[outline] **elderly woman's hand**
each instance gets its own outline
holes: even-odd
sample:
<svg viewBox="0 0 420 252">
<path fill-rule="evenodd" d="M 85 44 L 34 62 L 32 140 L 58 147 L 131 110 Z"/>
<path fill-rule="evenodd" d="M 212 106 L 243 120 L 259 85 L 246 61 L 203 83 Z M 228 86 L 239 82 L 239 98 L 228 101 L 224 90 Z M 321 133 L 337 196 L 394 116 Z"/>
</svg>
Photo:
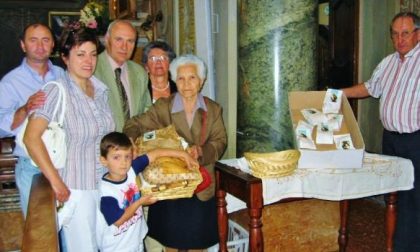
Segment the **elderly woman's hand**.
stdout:
<svg viewBox="0 0 420 252">
<path fill-rule="evenodd" d="M 198 160 L 199 157 L 203 155 L 201 147 L 197 145 L 195 145 L 191 146 L 191 147 L 187 149 L 187 151 L 194 159 Z"/>
<path fill-rule="evenodd" d="M 192 156 L 187 152 L 183 151 L 178 152 L 182 155 L 178 156 L 185 161 L 188 167 L 189 168 L 191 169 L 199 166 L 197 159 Z"/>
</svg>

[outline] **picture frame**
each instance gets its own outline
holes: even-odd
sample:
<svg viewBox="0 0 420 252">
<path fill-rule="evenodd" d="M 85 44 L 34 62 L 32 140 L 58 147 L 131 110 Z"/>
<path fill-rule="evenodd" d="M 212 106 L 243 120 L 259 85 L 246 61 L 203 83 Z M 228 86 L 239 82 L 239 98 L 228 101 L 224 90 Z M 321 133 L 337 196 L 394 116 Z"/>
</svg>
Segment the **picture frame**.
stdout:
<svg viewBox="0 0 420 252">
<path fill-rule="evenodd" d="M 136 4 L 137 0 L 109 0 L 109 13 L 110 19 L 136 19 L 136 11 L 137 13 Z"/>
<path fill-rule="evenodd" d="M 48 14 L 48 24 L 52 31 L 55 39 L 57 40 L 60 38 L 63 28 L 69 23 L 74 21 L 78 21 L 80 18 L 80 12 L 70 12 L 54 11 L 50 11 Z"/>
</svg>

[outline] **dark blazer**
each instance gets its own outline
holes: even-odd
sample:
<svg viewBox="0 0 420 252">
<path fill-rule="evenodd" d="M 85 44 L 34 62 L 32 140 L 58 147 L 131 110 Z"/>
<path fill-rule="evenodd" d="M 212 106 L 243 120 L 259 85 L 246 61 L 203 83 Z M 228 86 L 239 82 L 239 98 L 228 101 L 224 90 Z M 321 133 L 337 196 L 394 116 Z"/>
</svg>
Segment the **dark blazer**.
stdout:
<svg viewBox="0 0 420 252">
<path fill-rule="evenodd" d="M 201 145 L 202 118 L 204 110 L 199 109 L 195 114 L 191 128 L 189 127 L 184 110 L 173 114 L 171 112 L 175 94 L 167 98 L 160 98 L 148 111 L 141 115 L 136 116 L 127 121 L 123 131 L 125 133 L 134 140 L 146 132 L 153 130 L 164 128 L 172 124 L 175 126 L 177 133 L 187 141 L 190 146 L 199 144 L 202 148 L 203 155 L 199 160 L 200 165 L 205 166 L 212 177 L 212 183 L 207 189 L 197 194 L 198 198 L 204 201 L 209 199 L 215 195 L 215 180 L 214 165 L 221 157 L 227 145 L 227 136 L 225 127 L 223 122 L 222 111 L 222 107 L 211 99 L 204 97 L 207 107 L 206 131 L 204 137 L 204 144 Z"/>
</svg>

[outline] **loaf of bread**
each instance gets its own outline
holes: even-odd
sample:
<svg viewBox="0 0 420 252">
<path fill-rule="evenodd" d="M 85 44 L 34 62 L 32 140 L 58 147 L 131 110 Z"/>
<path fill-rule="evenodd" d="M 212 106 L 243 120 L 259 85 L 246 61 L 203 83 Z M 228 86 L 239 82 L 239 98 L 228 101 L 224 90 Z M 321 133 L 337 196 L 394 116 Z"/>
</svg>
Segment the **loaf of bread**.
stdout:
<svg viewBox="0 0 420 252">
<path fill-rule="evenodd" d="M 197 180 L 202 179 L 199 171 L 198 166 L 192 167 L 188 167 L 186 163 L 181 159 L 173 157 L 160 157 L 150 164 L 146 168 L 143 172 L 143 176 L 146 181 L 150 184 L 158 185 L 159 184 L 167 184 L 189 180 Z"/>
</svg>

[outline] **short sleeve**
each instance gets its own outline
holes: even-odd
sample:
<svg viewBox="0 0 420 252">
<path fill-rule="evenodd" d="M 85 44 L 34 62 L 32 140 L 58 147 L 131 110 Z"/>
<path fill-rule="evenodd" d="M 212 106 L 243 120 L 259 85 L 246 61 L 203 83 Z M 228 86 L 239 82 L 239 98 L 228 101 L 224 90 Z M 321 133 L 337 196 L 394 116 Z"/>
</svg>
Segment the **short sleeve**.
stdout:
<svg viewBox="0 0 420 252">
<path fill-rule="evenodd" d="M 35 117 L 39 117 L 39 116 L 44 118 L 49 122 L 52 120 L 58 120 L 58 117 L 61 111 L 63 104 L 60 104 L 57 111 L 57 115 L 53 118 L 54 109 L 59 101 L 58 98 L 59 92 L 59 88 L 55 85 L 48 85 L 43 88 L 46 94 L 46 100 L 44 104 L 44 105 L 39 108 L 34 110 L 33 113 Z"/>
<path fill-rule="evenodd" d="M 100 203 L 100 210 L 104 217 L 104 218 L 109 226 L 110 226 L 114 223 L 119 220 L 124 213 L 124 210 L 119 207 L 118 201 L 114 198 L 109 196 L 106 196 L 101 198 Z"/>
</svg>

